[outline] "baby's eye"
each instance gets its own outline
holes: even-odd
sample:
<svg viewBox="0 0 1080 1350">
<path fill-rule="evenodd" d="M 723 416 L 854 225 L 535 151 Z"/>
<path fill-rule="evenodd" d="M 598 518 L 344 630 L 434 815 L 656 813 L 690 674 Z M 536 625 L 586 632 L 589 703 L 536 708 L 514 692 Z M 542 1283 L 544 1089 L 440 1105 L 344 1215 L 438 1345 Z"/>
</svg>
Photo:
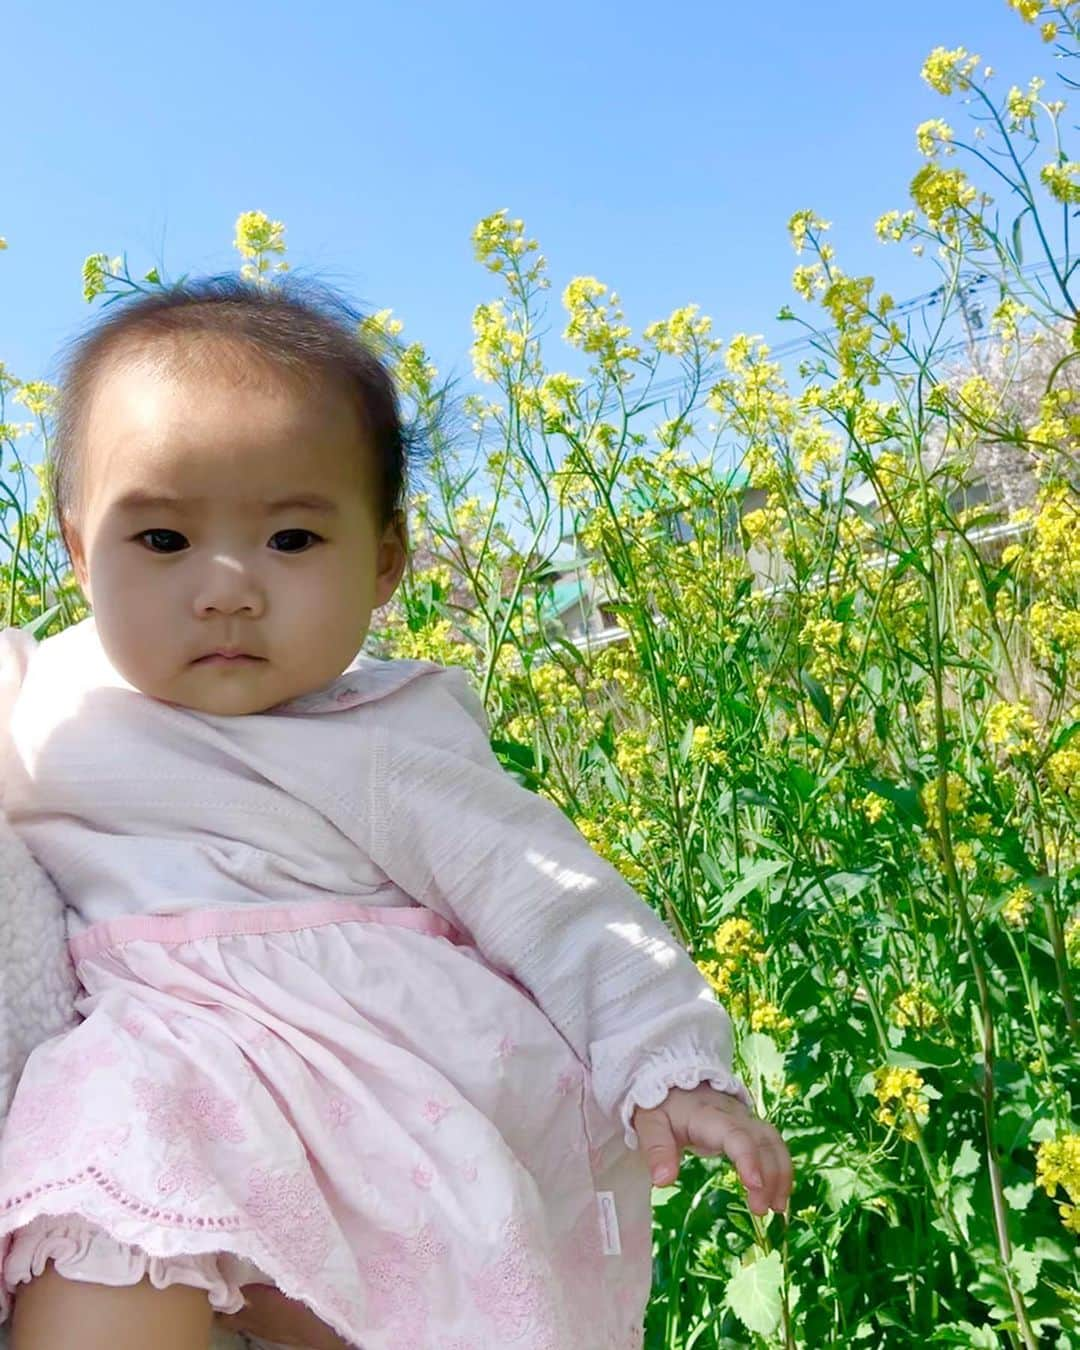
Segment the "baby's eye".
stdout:
<svg viewBox="0 0 1080 1350">
<path fill-rule="evenodd" d="M 154 536 L 159 540 L 164 537 L 168 537 L 174 540 L 180 540 L 183 547 L 187 542 L 183 535 L 175 531 L 166 529 L 150 529 L 134 537 L 139 540 L 147 540 Z M 151 552 L 174 552 L 180 550 L 173 548 L 167 548 L 159 549 L 152 544 L 148 545 Z"/>
<path fill-rule="evenodd" d="M 321 537 L 308 530 L 302 529 L 290 529 L 276 532 L 272 539 L 292 539 L 295 543 L 297 536 L 301 537 L 301 547 L 286 547 L 276 551 L 293 552 L 304 551 L 303 546 L 306 539 L 321 541 Z"/>
</svg>

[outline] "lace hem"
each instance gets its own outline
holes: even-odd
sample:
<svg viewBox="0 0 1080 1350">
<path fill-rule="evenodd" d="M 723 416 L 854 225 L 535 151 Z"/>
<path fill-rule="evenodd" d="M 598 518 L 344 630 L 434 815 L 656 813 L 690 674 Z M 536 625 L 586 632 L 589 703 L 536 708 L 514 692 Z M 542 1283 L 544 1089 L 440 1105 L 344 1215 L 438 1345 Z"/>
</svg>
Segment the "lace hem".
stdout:
<svg viewBox="0 0 1080 1350">
<path fill-rule="evenodd" d="M 115 1287 L 133 1285 L 148 1277 L 154 1288 L 163 1289 L 178 1283 L 204 1290 L 214 1310 L 227 1314 L 239 1313 L 245 1305 L 241 1284 L 266 1282 L 267 1277 L 256 1267 L 228 1253 L 181 1253 L 163 1258 L 112 1237 L 107 1231 L 74 1212 L 60 1215 L 40 1214 L 12 1234 L 11 1245 L 4 1263 L 3 1277 L 6 1294 L 16 1294 L 16 1286 L 42 1274 L 49 1260 L 65 1278 Z"/>
<path fill-rule="evenodd" d="M 724 1066 L 689 1066 L 685 1064 L 655 1064 L 642 1071 L 629 1090 L 620 1109 L 620 1120 L 623 1126 L 626 1146 L 637 1150 L 639 1143 L 636 1131 L 631 1122 L 636 1108 L 651 1109 L 661 1104 L 672 1088 L 689 1090 L 705 1082 L 718 1091 L 733 1095 L 743 1102 L 751 1113 L 755 1113 L 755 1104 L 747 1088 L 731 1070 Z"/>
<path fill-rule="evenodd" d="M 230 1284 L 273 1283 L 286 1297 L 306 1303 L 320 1319 L 346 1340 L 353 1331 L 354 1308 L 343 1299 L 341 1308 L 332 1308 L 278 1252 L 269 1252 L 252 1234 L 238 1232 L 240 1221 L 189 1219 L 190 1228 L 179 1214 L 168 1214 L 170 1229 L 183 1228 L 190 1251 L 181 1254 L 156 1251 L 149 1232 L 130 1243 L 112 1237 L 108 1228 L 113 1215 L 100 1212 L 108 1206 L 56 1194 L 50 1202 L 44 1198 L 47 1191 L 81 1189 L 80 1183 L 92 1182 L 91 1190 L 103 1189 L 119 1206 L 122 1218 L 130 1222 L 132 1211 L 148 1208 L 124 1203 L 119 1191 L 92 1167 L 74 1176 L 35 1189 L 18 1198 L 10 1207 L 6 1220 L 0 1215 L 0 1255 L 4 1272 L 0 1282 L 0 1327 L 10 1315 L 16 1279 L 9 1274 L 14 1245 L 27 1230 L 66 1234 L 74 1240 L 63 1247 L 63 1254 L 71 1265 L 82 1224 L 92 1233 L 97 1229 L 122 1249 L 135 1247 L 135 1256 L 163 1272 L 171 1265 L 182 1272 L 169 1282 L 195 1283 L 200 1288 L 208 1287 L 201 1280 L 185 1278 L 189 1272 L 197 1276 L 206 1269 L 205 1261 L 220 1263 L 230 1305 L 219 1307 L 223 1313 L 239 1312 L 244 1305 L 242 1294 L 238 1306 L 228 1292 Z M 34 1275 L 41 1273 L 34 1265 L 35 1243 L 31 1238 L 29 1264 Z"/>
</svg>

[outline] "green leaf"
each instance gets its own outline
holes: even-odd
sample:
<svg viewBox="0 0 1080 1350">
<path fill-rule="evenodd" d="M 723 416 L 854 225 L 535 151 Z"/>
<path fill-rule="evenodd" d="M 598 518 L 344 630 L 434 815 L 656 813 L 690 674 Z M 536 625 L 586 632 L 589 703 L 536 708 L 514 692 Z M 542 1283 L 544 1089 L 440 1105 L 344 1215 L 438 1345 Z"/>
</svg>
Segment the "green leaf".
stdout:
<svg viewBox="0 0 1080 1350">
<path fill-rule="evenodd" d="M 1018 1288 L 1023 1293 L 1027 1293 L 1034 1289 L 1038 1281 L 1038 1276 L 1042 1261 L 1042 1257 L 1031 1250 L 1021 1247 L 1013 1248 L 1010 1267 L 1015 1277 Z"/>
<path fill-rule="evenodd" d="M 726 879 L 712 856 L 706 853 L 700 853 L 698 857 L 699 866 L 707 879 L 718 891 L 724 891 L 727 884 Z"/>
<path fill-rule="evenodd" d="M 651 1193 L 652 1204 L 654 1208 L 661 1206 L 674 1196 L 680 1193 L 681 1188 L 677 1186 L 668 1186 L 664 1187 L 653 1187 Z"/>
<path fill-rule="evenodd" d="M 965 1177 L 973 1174 L 978 1171 L 981 1164 L 981 1158 L 978 1151 L 969 1139 L 965 1139 L 962 1144 L 952 1168 L 952 1174 L 956 1177 Z"/>
<path fill-rule="evenodd" d="M 822 684 L 806 670 L 802 669 L 800 673 L 801 682 L 806 690 L 814 707 L 825 726 L 831 726 L 833 721 L 833 711 L 831 701 Z"/>
<path fill-rule="evenodd" d="M 1022 223 L 1025 216 L 1031 208 L 1027 205 L 1015 218 L 1012 227 L 1012 251 L 1017 267 L 1023 267 Z"/>
<path fill-rule="evenodd" d="M 1067 743 L 1080 734 L 1080 719 L 1066 726 L 1061 726 L 1052 743 L 1052 749 L 1056 751 L 1064 747 Z"/>
<path fill-rule="evenodd" d="M 1011 1209 L 1023 1211 L 1027 1208 L 1034 1193 L 1034 1184 L 1030 1182 L 1023 1182 L 1003 1187 L 1003 1193 Z"/>
<path fill-rule="evenodd" d="M 766 1337 L 771 1336 L 780 1325 L 781 1315 L 782 1266 L 780 1252 L 775 1250 L 740 1267 L 728 1282 L 725 1295 L 727 1305 L 750 1331 Z"/>
<path fill-rule="evenodd" d="M 855 599 L 855 591 L 847 592 L 833 607 L 833 617 L 841 623 L 846 622 L 853 612 Z"/>
<path fill-rule="evenodd" d="M 962 1052 L 955 1046 L 941 1043 L 916 1034 L 909 1030 L 904 1040 L 908 1053 L 918 1057 L 922 1064 L 941 1068 L 952 1067 L 960 1062 Z"/>
<path fill-rule="evenodd" d="M 925 814 L 918 792 L 913 788 L 901 786 L 888 780 L 869 775 L 865 780 L 868 787 L 878 795 L 894 803 L 908 819 L 917 823 L 923 823 Z"/>
<path fill-rule="evenodd" d="M 756 889 L 766 880 L 787 866 L 787 861 L 771 859 L 761 861 L 746 869 L 742 877 L 733 884 L 721 873 L 714 859 L 709 854 L 700 854 L 699 861 L 703 872 L 720 893 L 719 901 L 710 909 L 710 917 L 717 919 L 726 916 L 746 896 Z"/>
<path fill-rule="evenodd" d="M 834 1212 L 839 1211 L 854 1195 L 859 1176 L 853 1168 L 841 1165 L 833 1167 L 819 1167 L 817 1173 L 826 1186 L 827 1203 Z"/>
<path fill-rule="evenodd" d="M 787 775 L 799 798 L 806 803 L 813 795 L 818 781 L 803 765 L 790 761 L 787 767 Z"/>
<path fill-rule="evenodd" d="M 1000 1350 L 1001 1341 L 993 1328 L 987 1326 L 977 1327 L 968 1321 L 961 1321 L 938 1327 L 929 1338 L 932 1343 L 962 1346 L 969 1350 Z"/>
<path fill-rule="evenodd" d="M 755 1080 L 754 1087 L 758 1087 L 758 1080 L 762 1080 L 774 1091 L 778 1091 L 782 1088 L 785 1078 L 784 1065 L 784 1055 L 770 1036 L 760 1032 L 752 1032 L 743 1038 L 739 1048 L 740 1054 L 749 1074 Z"/>
<path fill-rule="evenodd" d="M 875 879 L 874 874 L 870 872 L 862 872 L 839 871 L 825 877 L 825 884 L 831 896 L 840 895 L 849 900 L 854 898 L 869 886 Z"/>
<path fill-rule="evenodd" d="M 33 620 L 23 626 L 23 631 L 27 632 L 36 639 L 40 638 L 55 617 L 61 612 L 62 605 L 55 605 L 38 616 Z"/>
</svg>

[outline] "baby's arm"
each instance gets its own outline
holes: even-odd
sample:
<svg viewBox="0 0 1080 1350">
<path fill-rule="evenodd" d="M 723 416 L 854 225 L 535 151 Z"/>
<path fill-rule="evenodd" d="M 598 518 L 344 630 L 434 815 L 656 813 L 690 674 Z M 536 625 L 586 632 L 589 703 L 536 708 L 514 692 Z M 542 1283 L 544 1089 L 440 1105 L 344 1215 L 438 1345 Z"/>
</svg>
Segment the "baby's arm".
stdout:
<svg viewBox="0 0 1080 1350">
<path fill-rule="evenodd" d="M 593 1090 L 602 1109 L 621 1120 L 629 1146 L 637 1146 L 633 1111 L 660 1105 L 673 1087 L 688 1089 L 705 1082 L 753 1107 L 748 1091 L 733 1073 L 731 1023 L 704 979 L 665 926 L 554 804 L 523 789 L 501 768 L 480 725 L 463 715 L 440 746 L 397 726 L 377 728 L 370 812 L 372 860 L 409 894 L 464 927 L 490 961 L 523 984 L 592 1072 Z"/>
</svg>

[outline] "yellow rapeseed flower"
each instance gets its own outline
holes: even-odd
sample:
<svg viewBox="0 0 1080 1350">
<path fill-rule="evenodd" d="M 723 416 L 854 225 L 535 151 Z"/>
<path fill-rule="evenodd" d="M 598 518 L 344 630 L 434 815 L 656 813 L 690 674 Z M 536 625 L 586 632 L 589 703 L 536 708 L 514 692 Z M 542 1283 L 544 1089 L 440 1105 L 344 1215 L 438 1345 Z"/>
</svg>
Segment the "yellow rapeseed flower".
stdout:
<svg viewBox="0 0 1080 1350">
<path fill-rule="evenodd" d="M 30 412 L 37 416 L 45 416 L 55 410 L 59 389 L 46 381 L 25 381 L 14 394 L 14 399 L 25 406 Z"/>
<path fill-rule="evenodd" d="M 1046 772 L 1051 783 L 1064 796 L 1080 805 L 1080 738 L 1075 738 L 1050 756 L 1046 762 Z"/>
<path fill-rule="evenodd" d="M 1035 77 L 1029 83 L 1029 87 L 1026 93 L 1017 86 L 1012 86 L 1007 95 L 1006 106 L 1011 122 L 1012 129 L 1017 129 L 1025 122 L 1034 119 L 1039 94 L 1044 84 L 1042 79 Z"/>
<path fill-rule="evenodd" d="M 285 248 L 284 239 L 284 224 L 279 221 L 273 221 L 262 211 L 248 211 L 240 214 L 235 223 L 234 246 L 243 257 L 250 258 L 263 251 L 283 252 Z"/>
<path fill-rule="evenodd" d="M 715 992 L 721 999 L 725 999 L 731 992 L 731 976 L 733 972 L 733 967 L 711 959 L 699 959 L 696 963 L 699 969 Z"/>
<path fill-rule="evenodd" d="M 692 304 L 683 308 L 674 310 L 668 319 L 655 321 L 643 330 L 644 339 L 656 347 L 658 351 L 677 356 L 687 355 L 704 342 L 710 350 L 715 350 L 717 344 L 708 340 L 712 322 L 707 316 L 697 317 L 699 306 Z"/>
<path fill-rule="evenodd" d="M 1043 11 L 1043 0 L 1008 0 L 1009 4 L 1020 16 L 1026 23 L 1034 23 Z"/>
<path fill-rule="evenodd" d="M 801 253 L 806 244 L 808 237 L 811 233 L 820 233 L 831 228 L 830 223 L 818 218 L 810 209 L 804 209 L 793 214 L 788 223 L 788 229 L 796 254 Z"/>
<path fill-rule="evenodd" d="M 732 918 L 724 921 L 717 927 L 713 936 L 714 946 L 721 959 L 736 962 L 748 960 L 759 962 L 765 958 L 761 950 L 761 940 L 749 921 L 741 918 Z"/>
<path fill-rule="evenodd" d="M 784 1039 L 794 1026 L 794 1021 L 770 1001 L 758 998 L 757 994 L 752 994 L 751 999 L 750 1024 L 751 1030 L 774 1034 L 780 1039 Z"/>
<path fill-rule="evenodd" d="M 648 733 L 628 728 L 619 732 L 615 739 L 615 763 L 623 777 L 628 780 L 636 780 L 646 771 L 650 764 L 656 748 L 652 739 Z"/>
<path fill-rule="evenodd" d="M 1077 913 L 1067 924 L 1065 929 L 1064 938 L 1067 962 L 1071 967 L 1080 968 L 1080 913 Z"/>
<path fill-rule="evenodd" d="M 991 745 L 1004 746 L 1009 757 L 1017 757 L 1035 754 L 1037 749 L 1034 734 L 1037 730 L 1037 724 L 1028 704 L 1022 701 L 1015 703 L 998 702 L 990 708 L 986 717 L 987 739 Z"/>
<path fill-rule="evenodd" d="M 920 1029 L 926 1029 L 941 1019 L 940 1015 L 931 998 L 931 986 L 925 982 L 919 981 L 897 995 L 890 1009 L 890 1020 L 898 1027 L 914 1026 Z"/>
<path fill-rule="evenodd" d="M 964 779 L 950 770 L 946 779 L 946 809 L 951 816 L 961 813 L 964 809 L 970 795 L 970 789 Z M 938 784 L 936 779 L 931 779 L 924 786 L 921 793 L 921 800 L 929 821 L 936 828 L 941 828 L 937 809 L 938 801 Z"/>
<path fill-rule="evenodd" d="M 107 287 L 108 275 L 118 271 L 122 262 L 121 258 L 109 259 L 105 253 L 97 253 L 88 256 L 84 262 L 82 272 L 84 301 L 90 302 L 99 294 L 104 293 Z"/>
<path fill-rule="evenodd" d="M 1020 335 L 1020 322 L 1031 314 L 1031 309 L 1012 298 L 1007 296 L 1002 299 L 992 314 L 990 322 L 991 329 L 999 333 L 1008 341 L 1015 341 Z"/>
<path fill-rule="evenodd" d="M 956 868 L 960 874 L 971 877 L 977 873 L 977 860 L 973 845 L 967 841 L 959 841 L 953 847 L 953 857 Z"/>
<path fill-rule="evenodd" d="M 1060 202 L 1068 204 L 1080 201 L 1080 162 L 1066 160 L 1045 165 L 1040 172 L 1040 179 L 1053 197 Z"/>
<path fill-rule="evenodd" d="M 1031 547 L 1026 565 L 1036 580 L 1044 584 L 1040 589 L 1070 594 L 1080 586 L 1080 509 L 1069 490 L 1063 486 L 1052 486 L 1041 491 L 1038 500 L 1038 510 L 1033 519 Z"/>
<path fill-rule="evenodd" d="M 884 1066 L 875 1070 L 876 1087 L 875 1094 L 879 1102 L 879 1109 L 875 1117 L 881 1123 L 893 1129 L 899 1125 L 901 1136 L 910 1141 L 917 1139 L 920 1125 L 928 1119 L 929 1107 L 923 1092 L 924 1080 L 914 1069 L 896 1066 Z"/>
<path fill-rule="evenodd" d="M 754 543 L 769 531 L 770 521 L 769 515 L 764 509 L 758 509 L 747 513 L 742 518 L 742 526 L 751 542 Z"/>
<path fill-rule="evenodd" d="M 509 264 L 517 266 L 516 260 L 524 255 L 538 251 L 538 241 L 525 239 L 523 219 L 509 219 L 507 208 L 503 208 L 479 220 L 473 231 L 472 238 L 475 259 L 496 274 L 506 272 Z M 527 274 L 528 279 L 535 279 L 543 269 L 544 260 L 540 256 Z"/>
<path fill-rule="evenodd" d="M 727 752 L 719 742 L 718 734 L 714 728 L 706 726 L 695 726 L 692 736 L 689 754 L 690 763 L 707 763 L 725 770 L 729 763 Z"/>
<path fill-rule="evenodd" d="M 1013 889 L 1002 908 L 1001 914 L 1003 921 L 1011 927 L 1017 928 L 1025 926 L 1032 909 L 1033 900 L 1032 893 L 1028 887 L 1021 885 Z"/>
<path fill-rule="evenodd" d="M 971 87 L 971 75 L 979 60 L 978 55 L 969 55 L 962 46 L 951 50 L 938 46 L 928 55 L 921 72 L 922 78 L 938 92 L 948 96 L 955 89 L 963 91 Z"/>
<path fill-rule="evenodd" d="M 501 300 L 479 304 L 474 311 L 473 320 L 474 343 L 471 351 L 475 377 L 493 383 L 506 373 L 519 369 L 526 351 L 526 339 L 520 328 L 507 313 Z"/>
<path fill-rule="evenodd" d="M 792 287 L 802 298 L 808 301 L 812 300 L 817 292 L 823 291 L 828 284 L 823 266 L 819 261 L 813 264 L 796 266 L 792 275 Z"/>
<path fill-rule="evenodd" d="M 1080 1234 L 1080 1133 L 1068 1133 L 1052 1140 L 1044 1140 L 1038 1145 L 1037 1158 L 1036 1184 L 1042 1187 L 1052 1199 L 1059 1187 L 1065 1191 L 1070 1203 L 1059 1203 L 1058 1207 L 1063 1224 L 1069 1231 Z"/>
<path fill-rule="evenodd" d="M 937 118 L 922 122 L 916 129 L 916 138 L 919 151 L 927 157 L 931 157 L 943 149 L 947 152 L 951 152 L 951 143 L 954 138 L 953 130 L 943 119 Z"/>
<path fill-rule="evenodd" d="M 241 267 L 241 276 L 251 280 L 261 280 L 267 272 L 288 272 L 289 264 L 283 260 L 271 265 L 268 254 L 282 255 L 287 251 L 284 238 L 285 226 L 281 221 L 274 221 L 262 211 L 248 211 L 240 214 L 235 223 L 234 246 L 244 259 L 256 259 L 255 263 L 247 262 Z"/>
<path fill-rule="evenodd" d="M 898 242 L 907 236 L 911 231 L 915 222 L 915 213 L 909 210 L 902 213 L 895 209 L 887 212 L 877 219 L 875 226 L 875 233 L 880 240 Z"/>
<path fill-rule="evenodd" d="M 970 184 L 964 171 L 960 168 L 944 169 L 934 162 L 925 165 L 914 177 L 910 186 L 911 196 L 932 226 L 945 229 L 948 234 L 954 234 L 956 217 L 974 202 L 977 196 L 976 188 Z"/>
<path fill-rule="evenodd" d="M 887 813 L 889 806 L 888 800 L 871 791 L 859 804 L 859 808 L 871 824 L 875 823 Z"/>
<path fill-rule="evenodd" d="M 403 331 L 404 325 L 402 321 L 392 317 L 393 311 L 389 307 L 375 312 L 362 320 L 360 327 L 361 337 L 377 346 L 380 339 L 395 338 Z"/>
</svg>

